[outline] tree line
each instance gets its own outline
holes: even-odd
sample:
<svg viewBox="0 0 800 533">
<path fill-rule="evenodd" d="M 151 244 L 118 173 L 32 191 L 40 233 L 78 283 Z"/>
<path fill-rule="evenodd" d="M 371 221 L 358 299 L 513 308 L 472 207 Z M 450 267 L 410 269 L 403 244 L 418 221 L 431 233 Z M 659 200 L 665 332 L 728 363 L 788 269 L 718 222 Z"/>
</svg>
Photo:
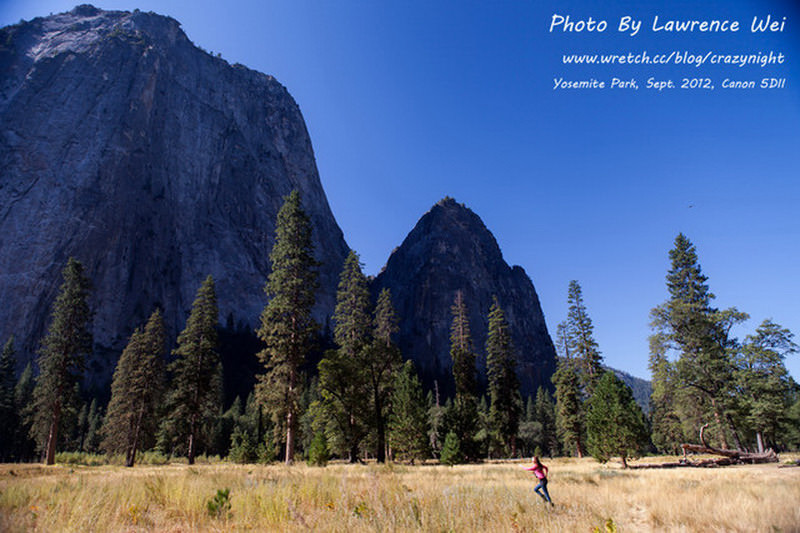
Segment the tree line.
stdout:
<svg viewBox="0 0 800 533">
<path fill-rule="evenodd" d="M 496 297 L 488 313 L 486 390 L 480 389 L 464 292 L 456 292 L 451 310 L 450 352 L 455 392 L 453 398 L 440 399 L 437 389 L 424 393 L 412 360 L 406 361 L 393 340 L 399 325 L 388 288 L 373 303 L 358 255 L 351 250 L 341 272 L 333 318 L 333 348 L 326 350 L 315 368 L 309 368 L 308 354 L 319 346 L 319 326 L 311 316 L 318 284 L 309 220 L 296 191 L 290 193 L 278 214 L 270 273 L 265 286 L 267 301 L 256 333 L 263 346 L 257 356 L 262 366 L 253 392 L 223 408 L 222 367 L 218 349 L 218 312 L 214 280 L 209 275 L 201 286 L 167 365 L 165 326 L 158 308 L 131 336 L 116 365 L 107 407 L 82 401 L 80 387 L 86 358 L 92 347 L 88 299 L 90 283 L 80 262 L 71 258 L 64 269 L 63 279 L 37 359 L 38 375 L 29 364 L 16 380 L 13 337 L 7 341 L 0 357 L 0 420 L 7 429 L 0 445 L 0 461 L 41 460 L 53 465 L 57 451 L 81 451 L 119 456 L 131 467 L 142 450 L 156 450 L 165 457 L 186 457 L 191 465 L 200 454 L 225 456 L 236 462 L 296 461 L 297 455 L 319 466 L 336 456 L 355 463 L 369 456 L 382 463 L 389 458 L 411 462 L 434 458 L 448 464 L 522 455 L 587 455 L 605 461 L 612 457 L 631 458 L 650 451 L 674 452 L 702 422 L 712 421 L 712 435 L 722 446 L 796 448 L 800 445 L 800 391 L 782 364 L 785 356 L 797 350 L 789 331 L 767 320 L 741 343 L 730 335 L 730 327 L 747 317 L 736 309 L 715 310 L 693 246 L 682 234 L 677 237 L 666 282 L 671 299 L 653 310 L 650 365 L 654 377 L 650 417 L 645 416 L 626 385 L 605 367 L 578 281 L 568 284 L 568 318 L 557 326 L 557 369 L 550 388 L 541 386 L 533 396 L 522 399 L 515 370 L 516 359 L 507 320 Z"/>
</svg>

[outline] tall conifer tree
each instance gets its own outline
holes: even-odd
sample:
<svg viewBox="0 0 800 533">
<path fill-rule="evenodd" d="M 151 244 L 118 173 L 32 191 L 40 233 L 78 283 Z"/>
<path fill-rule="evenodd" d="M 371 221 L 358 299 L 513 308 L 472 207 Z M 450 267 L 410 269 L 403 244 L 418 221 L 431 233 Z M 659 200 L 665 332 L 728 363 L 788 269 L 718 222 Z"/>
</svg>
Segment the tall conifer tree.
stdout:
<svg viewBox="0 0 800 533">
<path fill-rule="evenodd" d="M 569 453 L 575 453 L 579 458 L 583 456 L 585 451 L 584 440 L 585 427 L 584 422 L 583 406 L 579 376 L 571 359 L 560 357 L 557 363 L 557 369 L 553 376 L 553 380 L 556 390 L 556 421 L 558 434 L 562 443 L 562 451 Z"/>
<path fill-rule="evenodd" d="M 428 435 L 427 412 L 426 404 L 416 370 L 412 361 L 408 360 L 400 369 L 396 377 L 392 400 L 392 410 L 389 417 L 390 439 L 393 452 L 398 458 L 412 462 L 427 457 L 430 452 Z"/>
<path fill-rule="evenodd" d="M 103 435 L 102 448 L 108 453 L 123 453 L 126 457 L 126 466 L 130 467 L 134 465 L 137 450 L 142 449 L 146 435 L 152 435 L 156 427 L 155 415 L 161 403 L 165 380 L 165 366 L 163 357 L 166 340 L 163 319 L 159 309 L 153 312 L 143 330 L 139 328 L 133 333 L 118 362 L 114 374 L 111 387 L 111 396 L 102 430 Z"/>
<path fill-rule="evenodd" d="M 452 411 L 450 425 L 459 440 L 464 459 L 468 461 L 477 459 L 478 451 L 475 439 L 478 415 L 477 408 L 477 388 L 475 355 L 471 337 L 468 310 L 464 299 L 463 292 L 459 290 L 455 296 L 454 303 L 451 308 L 452 318 L 450 341 L 450 350 L 455 388 L 455 396 L 452 406 Z"/>
<path fill-rule="evenodd" d="M 368 384 L 372 394 L 372 405 L 374 426 L 376 433 L 376 454 L 377 462 L 381 463 L 385 462 L 386 450 L 386 423 L 391 393 L 394 383 L 396 371 L 402 363 L 402 358 L 399 350 L 392 340 L 392 336 L 398 331 L 397 318 L 391 299 L 391 293 L 388 288 L 384 288 L 379 295 L 374 314 L 374 326 L 372 342 L 368 350 L 365 368 L 367 375 Z"/>
<path fill-rule="evenodd" d="M 792 380 L 788 373 L 784 364 L 785 356 L 797 351 L 797 345 L 792 341 L 793 333 L 770 320 L 764 320 L 753 335 L 749 335 L 746 339 L 738 361 L 737 380 L 746 411 L 746 423 L 756 435 L 756 446 L 759 452 L 763 452 L 768 441 L 775 443 L 787 418 L 792 402 Z"/>
<path fill-rule="evenodd" d="M 177 346 L 173 352 L 175 359 L 169 366 L 172 379 L 167 399 L 168 413 L 165 422 L 168 432 L 179 439 L 186 439 L 188 464 L 194 463 L 204 426 L 219 410 L 222 392 L 222 367 L 217 348 L 218 340 L 217 335 L 218 311 L 214 280 L 209 274 L 197 292 L 185 329 L 178 335 Z"/>
<path fill-rule="evenodd" d="M 593 394 L 586 403 L 587 442 L 590 453 L 599 461 L 605 462 L 611 457 L 620 456 L 623 467 L 627 468 L 627 458 L 638 457 L 648 444 L 647 428 L 643 413 L 634 399 L 631 389 L 610 371 L 606 371 L 597 384 Z"/>
<path fill-rule="evenodd" d="M 366 370 L 367 353 L 372 339 L 372 322 L 370 314 L 370 301 L 367 280 L 362 271 L 358 255 L 352 250 L 347 257 L 341 275 L 337 293 L 337 302 L 333 318 L 335 322 L 334 337 L 339 349 L 328 351 L 319 365 L 319 383 L 326 410 L 335 423 L 343 446 L 351 463 L 359 460 L 358 453 L 360 444 L 367 432 L 371 398 Z"/>
<path fill-rule="evenodd" d="M 649 366 L 652 376 L 652 389 L 650 401 L 651 436 L 654 446 L 662 452 L 678 454 L 680 450 L 680 444 L 686 441 L 682 428 L 678 407 L 678 395 L 674 364 L 666 358 L 663 339 L 657 334 L 650 337 L 650 361 Z"/>
<path fill-rule="evenodd" d="M 46 464 L 50 465 L 54 463 L 62 416 L 72 400 L 72 392 L 81 379 L 87 355 L 91 352 L 92 336 L 89 330 L 91 315 L 87 300 L 91 284 L 84 273 L 83 264 L 70 257 L 62 273 L 64 279 L 53 307 L 51 325 L 42 341 L 38 362 L 40 372 L 33 392 L 32 421 L 32 431 L 40 448 L 44 449 Z"/>
<path fill-rule="evenodd" d="M 500 446 L 504 451 L 509 451 L 513 457 L 516 453 L 516 435 L 518 431 L 521 408 L 519 394 L 519 385 L 515 370 L 516 364 L 509 327 L 504 314 L 495 296 L 489 315 L 489 329 L 487 339 L 487 373 L 490 402 L 490 417 L 491 425 Z"/>
<path fill-rule="evenodd" d="M 548 390 L 543 387 L 539 387 L 535 398 L 534 409 L 534 418 L 541 424 L 541 447 L 542 451 L 545 455 L 554 456 L 558 451 L 558 444 L 556 420 L 555 406 Z"/>
<path fill-rule="evenodd" d="M 318 327 L 311 314 L 318 285 L 316 268 L 318 264 L 313 255 L 312 232 L 310 219 L 303 209 L 299 193 L 295 189 L 286 198 L 277 216 L 275 244 L 270 254 L 271 271 L 265 288 L 269 301 L 261 315 L 261 325 L 257 333 L 266 346 L 258 355 L 266 371 L 258 377 L 258 397 L 272 415 L 277 428 L 283 427 L 285 431 L 285 460 L 286 464 L 293 463 L 299 418 L 299 401 L 302 393 L 300 369 L 313 344 L 313 340 Z"/>
<path fill-rule="evenodd" d="M 694 246 L 682 233 L 676 237 L 674 247 L 669 253 L 671 265 L 666 278 L 670 299 L 651 311 L 652 325 L 657 334 L 651 349 L 664 352 L 674 351 L 679 355 L 675 363 L 675 375 L 679 389 L 681 409 L 686 413 L 700 409 L 699 416 L 704 417 L 703 411 L 713 418 L 717 435 L 723 448 L 728 448 L 728 434 L 733 435 L 738 449 L 742 446 L 730 413 L 733 401 L 734 365 L 731 355 L 736 342 L 727 335 L 733 325 L 746 319 L 747 315 L 733 308 L 722 311 L 712 307 L 711 301 L 714 297 L 707 284 L 707 277 L 703 275 Z M 696 420 L 695 425 L 703 421 Z"/>
<path fill-rule="evenodd" d="M 584 303 L 581 286 L 575 279 L 569 282 L 568 293 L 568 303 L 569 307 L 565 333 L 572 357 L 576 359 L 582 386 L 586 396 L 591 394 L 595 385 L 602 375 L 602 358 L 593 335 L 593 325 Z"/>
<path fill-rule="evenodd" d="M 16 412 L 18 415 L 18 424 L 12 438 L 14 459 L 18 461 L 27 460 L 31 459 L 35 455 L 36 447 L 36 441 L 32 438 L 31 423 L 31 417 L 27 416 L 31 411 L 33 404 L 33 391 L 35 386 L 35 382 L 31 363 L 29 362 L 23 370 L 14 388 L 14 403 Z"/>
</svg>

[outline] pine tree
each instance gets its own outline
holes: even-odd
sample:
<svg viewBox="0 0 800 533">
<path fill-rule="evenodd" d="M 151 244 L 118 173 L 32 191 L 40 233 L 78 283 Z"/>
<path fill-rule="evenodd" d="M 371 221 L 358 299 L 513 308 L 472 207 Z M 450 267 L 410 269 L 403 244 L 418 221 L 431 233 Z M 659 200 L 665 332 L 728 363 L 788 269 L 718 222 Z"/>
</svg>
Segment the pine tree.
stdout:
<svg viewBox="0 0 800 533">
<path fill-rule="evenodd" d="M 89 406 L 87 414 L 86 430 L 82 445 L 81 450 L 88 453 L 95 453 L 99 451 L 101 436 L 101 430 L 104 418 L 102 408 L 98 406 L 97 400 L 93 398 Z"/>
<path fill-rule="evenodd" d="M 84 451 L 84 442 L 88 427 L 88 422 L 89 404 L 83 402 L 80 409 L 72 420 L 67 420 L 68 417 L 64 417 L 62 424 L 65 430 L 69 427 L 70 431 L 64 431 L 70 435 L 64 447 L 65 451 L 79 452 Z M 74 392 L 74 397 L 80 397 L 80 386 L 76 385 Z"/>
<path fill-rule="evenodd" d="M 658 335 L 659 345 L 654 349 L 665 352 L 674 351 L 679 355 L 675 363 L 675 375 L 680 394 L 679 408 L 686 413 L 693 411 L 703 418 L 707 412 L 713 419 L 723 449 L 728 447 L 728 432 L 734 437 L 738 448 L 742 448 L 731 414 L 734 378 L 734 366 L 731 355 L 736 342 L 727 335 L 733 325 L 746 319 L 747 315 L 734 309 L 719 311 L 710 305 L 714 296 L 709 290 L 706 276 L 702 274 L 695 248 L 683 234 L 678 234 L 674 248 L 669 252 L 671 266 L 666 279 L 670 297 L 668 301 L 652 310 L 652 326 Z"/>
<path fill-rule="evenodd" d="M 567 303 L 569 307 L 565 334 L 571 355 L 579 365 L 579 374 L 582 386 L 586 396 L 591 395 L 594 387 L 602 374 L 602 357 L 598 349 L 598 345 L 593 336 L 593 325 L 584 303 L 581 286 L 575 279 L 569 282 Z"/>
<path fill-rule="evenodd" d="M 307 459 L 312 442 L 316 435 L 321 432 L 325 432 L 329 422 L 327 415 L 322 404 L 323 400 L 319 387 L 319 383 L 318 376 L 312 376 L 303 394 L 302 403 L 304 407 L 302 416 L 300 418 L 299 427 L 301 446 L 304 451 Z M 326 434 L 326 446 L 329 452 L 331 451 L 331 445 Z"/>
<path fill-rule="evenodd" d="M 352 250 L 346 259 L 340 279 L 334 316 L 334 338 L 339 347 L 335 350 L 329 350 L 319 365 L 319 383 L 326 410 L 338 429 L 342 443 L 351 463 L 358 461 L 359 445 L 369 430 L 367 424 L 371 410 L 368 377 L 365 369 L 368 349 L 372 339 L 372 323 L 370 315 L 370 301 L 367 280 L 362 272 L 358 255 Z"/>
<path fill-rule="evenodd" d="M 111 387 L 111 397 L 102 431 L 103 435 L 102 447 L 108 454 L 125 453 L 127 467 L 134 466 L 137 451 L 143 448 L 146 433 L 152 435 L 156 426 L 155 418 L 164 391 L 165 367 L 163 358 L 166 340 L 163 319 L 159 309 L 152 313 L 143 331 L 140 327 L 133 333 L 118 362 L 114 374 Z"/>
<path fill-rule="evenodd" d="M 373 423 L 376 433 L 376 456 L 378 464 L 385 462 L 386 448 L 386 421 L 391 393 L 393 388 L 396 370 L 402 363 L 402 358 L 399 350 L 392 340 L 392 336 L 398 331 L 397 318 L 391 299 L 391 291 L 385 287 L 379 295 L 374 314 L 374 327 L 371 346 L 367 349 L 365 369 L 367 374 L 368 384 L 372 394 Z"/>
<path fill-rule="evenodd" d="M 13 335 L 4 345 L 0 359 L 0 426 L 7 436 L 16 434 L 19 422 L 14 399 L 16 353 L 14 347 L 14 340 Z M 13 456 L 14 440 L 5 437 L 0 444 L 0 462 L 10 462 Z"/>
<path fill-rule="evenodd" d="M 447 410 L 445 406 L 441 405 L 438 390 L 438 383 L 434 381 L 434 390 L 430 391 L 426 397 L 428 408 L 427 417 L 429 430 L 428 434 L 429 438 L 430 449 L 435 457 L 439 457 L 442 449 L 445 436 L 446 424 L 446 416 Z"/>
<path fill-rule="evenodd" d="M 458 437 L 465 460 L 469 461 L 477 459 L 477 448 L 475 440 L 477 415 L 477 386 L 475 361 L 476 357 L 472 343 L 467 305 L 464 300 L 463 294 L 460 290 L 456 292 L 453 306 L 451 308 L 452 318 L 450 341 L 450 352 L 455 388 L 455 396 L 449 425 Z"/>
<path fill-rule="evenodd" d="M 285 460 L 287 464 L 293 462 L 298 421 L 300 415 L 298 402 L 302 392 L 300 370 L 313 343 L 314 335 L 318 328 L 311 314 L 315 301 L 315 293 L 318 286 L 316 269 L 318 263 L 313 256 L 312 231 L 310 219 L 302 208 L 299 194 L 295 189 L 286 197 L 277 217 L 275 243 L 270 255 L 272 269 L 265 288 L 269 301 L 261 316 L 261 325 L 257 333 L 266 346 L 258 355 L 265 369 L 264 374 L 258 376 L 258 398 L 273 415 L 275 426 L 285 428 Z"/>
<path fill-rule="evenodd" d="M 598 461 L 605 462 L 611 457 L 620 456 L 624 468 L 627 468 L 627 458 L 638 457 L 648 444 L 647 428 L 643 413 L 634 399 L 630 388 L 626 385 L 610 371 L 606 371 L 597 383 L 593 394 L 586 402 L 587 443 L 590 452 Z"/>
<path fill-rule="evenodd" d="M 543 455 L 554 456 L 558 453 L 558 444 L 555 405 L 548 390 L 542 387 L 538 387 L 534 405 L 534 418 L 538 421 L 541 426 L 541 440 L 540 444 Z"/>
<path fill-rule="evenodd" d="M 168 408 L 168 413 L 162 425 L 163 430 L 174 439 L 184 440 L 189 464 L 194 464 L 203 428 L 206 423 L 216 415 L 221 399 L 222 368 L 217 349 L 217 335 L 218 311 L 214 280 L 210 274 L 199 288 L 184 330 L 179 334 L 176 348 L 172 351 L 175 358 L 168 368 L 172 376 L 170 388 L 166 401 Z"/>
<path fill-rule="evenodd" d="M 440 463 L 451 466 L 455 464 L 463 463 L 464 459 L 460 447 L 460 442 L 458 437 L 453 431 L 447 432 L 441 452 Z"/>
<path fill-rule="evenodd" d="M 536 418 L 535 405 L 533 397 L 529 395 L 526 400 L 519 427 L 518 442 L 522 455 L 526 456 L 537 455 L 541 455 L 542 431 L 542 427 L 540 423 Z M 533 453 L 538 449 L 540 453 Z"/>
<path fill-rule="evenodd" d="M 327 443 L 327 439 L 324 431 L 320 431 L 315 433 L 310 445 L 309 452 L 309 464 L 317 466 L 326 466 L 329 459 L 329 451 Z"/>
<path fill-rule="evenodd" d="M 556 419 L 557 429 L 562 445 L 562 450 L 566 453 L 575 453 L 579 458 L 584 456 L 584 417 L 579 376 L 574 367 L 572 359 L 558 358 L 557 369 L 553 376 L 553 380 L 556 390 Z"/>
<path fill-rule="evenodd" d="M 92 336 L 89 330 L 91 315 L 87 301 L 89 293 L 89 282 L 84 273 L 83 264 L 71 257 L 63 271 L 64 279 L 53 307 L 51 324 L 43 339 L 39 353 L 38 364 L 40 372 L 33 392 L 32 419 L 31 429 L 39 447 L 45 451 L 46 465 L 54 464 L 57 443 L 60 437 L 60 425 L 64 414 L 72 406 L 70 402 L 74 386 L 80 382 L 85 364 L 85 357 L 91 352 Z"/>
<path fill-rule="evenodd" d="M 681 443 L 686 442 L 678 409 L 678 392 L 676 388 L 676 381 L 674 365 L 666 357 L 663 339 L 657 334 L 650 337 L 650 362 L 649 366 L 652 376 L 652 389 L 650 401 L 651 433 L 652 442 L 657 449 L 663 452 L 677 454 L 680 450 Z"/>
<path fill-rule="evenodd" d="M 567 322 L 563 321 L 557 325 L 556 332 L 556 340 L 555 347 L 558 357 L 565 359 L 572 359 L 572 350 L 568 336 Z"/>
<path fill-rule="evenodd" d="M 489 314 L 489 329 L 487 339 L 487 367 L 488 389 L 490 400 L 490 418 L 493 432 L 497 439 L 497 445 L 504 451 L 510 451 L 512 456 L 516 455 L 516 436 L 518 431 L 520 411 L 519 386 L 515 370 L 515 360 L 509 327 L 496 296 Z"/>
<path fill-rule="evenodd" d="M 33 432 L 31 429 L 31 413 L 33 405 L 33 391 L 35 386 L 35 382 L 31 363 L 29 362 L 24 369 L 16 383 L 14 390 L 14 400 L 15 410 L 18 415 L 18 424 L 11 440 L 13 444 L 13 456 L 16 461 L 25 461 L 30 459 L 35 455 L 36 447 L 36 443 L 31 436 Z"/>
<path fill-rule="evenodd" d="M 429 447 L 427 413 L 425 400 L 415 367 L 412 361 L 408 360 L 400 369 L 395 379 L 395 384 L 392 399 L 392 410 L 389 416 L 389 431 L 391 447 L 396 457 L 400 459 L 409 461 L 413 464 L 415 460 L 422 459 L 429 455 Z"/>
<path fill-rule="evenodd" d="M 460 396 L 474 400 L 477 394 L 477 387 L 475 361 L 476 357 L 473 349 L 469 321 L 468 310 L 462 293 L 459 289 L 456 293 L 453 306 L 451 307 L 452 321 L 450 339 L 450 352 L 453 369 L 453 375 L 455 384 L 456 396 Z"/>
<path fill-rule="evenodd" d="M 747 337 L 741 351 L 737 373 L 737 381 L 745 404 L 747 425 L 755 432 L 758 452 L 764 452 L 766 441 L 776 442 L 782 427 L 786 422 L 792 399 L 792 382 L 784 364 L 785 356 L 797 351 L 797 345 L 792 341 L 793 335 L 790 331 L 769 320 L 765 320 L 757 329 L 755 334 Z"/>
</svg>

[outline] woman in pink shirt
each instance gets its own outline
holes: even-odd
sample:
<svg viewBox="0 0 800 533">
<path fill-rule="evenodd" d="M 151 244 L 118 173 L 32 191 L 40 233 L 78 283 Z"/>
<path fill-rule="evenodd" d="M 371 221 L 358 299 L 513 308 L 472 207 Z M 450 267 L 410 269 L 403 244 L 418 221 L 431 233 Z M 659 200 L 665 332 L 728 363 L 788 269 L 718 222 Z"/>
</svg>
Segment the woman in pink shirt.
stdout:
<svg viewBox="0 0 800 533">
<path fill-rule="evenodd" d="M 547 489 L 547 478 L 548 468 L 541 463 L 538 456 L 534 456 L 532 459 L 533 466 L 524 469 L 528 471 L 532 471 L 539 481 L 534 490 L 543 499 L 552 506 L 553 504 Z"/>
</svg>

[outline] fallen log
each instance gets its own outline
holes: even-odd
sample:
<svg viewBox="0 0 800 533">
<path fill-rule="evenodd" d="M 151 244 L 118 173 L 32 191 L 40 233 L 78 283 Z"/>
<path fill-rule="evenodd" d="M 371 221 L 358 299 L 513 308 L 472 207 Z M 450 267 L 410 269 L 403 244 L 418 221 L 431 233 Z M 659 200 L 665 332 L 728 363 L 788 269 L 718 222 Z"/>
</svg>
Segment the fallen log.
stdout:
<svg viewBox="0 0 800 533">
<path fill-rule="evenodd" d="M 712 447 L 705 441 L 704 432 L 709 424 L 704 424 L 700 430 L 700 439 L 701 445 L 689 444 L 682 444 L 681 447 L 683 451 L 684 459 L 687 459 L 687 452 L 702 453 L 722 456 L 730 459 L 734 462 L 723 464 L 718 460 L 720 466 L 731 464 L 753 464 L 778 462 L 778 458 L 774 451 L 770 449 L 762 453 L 754 453 L 738 450 L 728 450 Z"/>
<path fill-rule="evenodd" d="M 777 455 L 772 449 L 762 453 L 754 453 L 738 450 L 728 450 L 712 447 L 705 441 L 704 431 L 709 424 L 704 424 L 700 430 L 700 444 L 680 444 L 683 451 L 683 457 L 680 461 L 667 463 L 636 465 L 631 468 L 665 468 L 688 467 L 716 467 L 740 464 L 757 464 L 779 462 Z M 723 456 L 719 458 L 713 458 L 693 461 L 687 457 L 688 453 L 698 453 Z"/>
</svg>

